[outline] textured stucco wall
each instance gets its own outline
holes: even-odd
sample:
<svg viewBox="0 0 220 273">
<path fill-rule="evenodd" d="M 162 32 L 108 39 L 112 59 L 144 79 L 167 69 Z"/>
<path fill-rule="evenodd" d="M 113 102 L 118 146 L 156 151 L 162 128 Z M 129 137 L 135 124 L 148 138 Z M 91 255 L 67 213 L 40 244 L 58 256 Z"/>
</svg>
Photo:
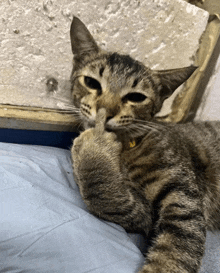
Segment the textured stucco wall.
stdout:
<svg viewBox="0 0 220 273">
<path fill-rule="evenodd" d="M 6 104 L 27 105 L 54 108 L 67 108 L 66 103 L 69 96 L 69 88 L 68 81 L 71 70 L 72 55 L 69 38 L 69 28 L 73 15 L 78 16 L 88 27 L 100 46 L 106 49 L 130 54 L 152 68 L 157 69 L 166 69 L 187 66 L 193 63 L 195 54 L 199 45 L 199 40 L 207 24 L 208 13 L 182 0 L 128 0 L 124 1 L 106 0 L 102 1 L 94 0 L 66 0 L 62 1 L 54 0 L 36 1 L 32 0 L 26 1 L 20 0 L 14 1 L 10 0 L 1 2 L 0 9 L 1 18 L 0 31 L 0 103 Z M 46 91 L 45 82 L 51 75 L 58 80 L 58 89 L 55 93 Z"/>
</svg>

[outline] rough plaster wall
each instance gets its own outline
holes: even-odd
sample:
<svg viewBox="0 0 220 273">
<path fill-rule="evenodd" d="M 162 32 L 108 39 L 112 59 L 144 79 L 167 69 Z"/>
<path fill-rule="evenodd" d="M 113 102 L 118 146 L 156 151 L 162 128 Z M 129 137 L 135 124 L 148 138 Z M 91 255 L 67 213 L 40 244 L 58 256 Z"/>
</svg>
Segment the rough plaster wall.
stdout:
<svg viewBox="0 0 220 273">
<path fill-rule="evenodd" d="M 56 0 L 38 1 L 9 0 L 1 3 L 0 8 L 1 19 L 0 34 L 0 103 L 6 104 L 27 105 L 54 108 L 67 108 L 61 99 L 65 100 L 69 98 L 69 88 L 68 81 L 71 70 L 72 55 L 69 38 L 69 28 L 73 15 L 78 16 L 87 26 L 97 41 L 99 45 L 106 49 L 130 54 L 150 67 L 156 69 L 164 69 L 188 66 L 193 63 L 194 57 L 199 45 L 199 40 L 207 24 L 208 13 L 181 0 L 144 0 L 123 1 L 107 0 L 102 1 L 96 0 L 68 0 L 60 1 Z M 58 80 L 58 90 L 54 92 L 47 92 L 45 85 L 46 81 L 51 75 Z"/>
</svg>

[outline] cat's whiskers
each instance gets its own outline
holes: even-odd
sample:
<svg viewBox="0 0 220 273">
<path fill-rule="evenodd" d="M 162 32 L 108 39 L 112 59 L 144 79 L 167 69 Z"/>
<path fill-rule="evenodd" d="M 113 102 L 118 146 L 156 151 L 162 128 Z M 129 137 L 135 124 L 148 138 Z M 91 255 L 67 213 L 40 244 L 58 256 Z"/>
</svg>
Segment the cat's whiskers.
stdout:
<svg viewBox="0 0 220 273">
<path fill-rule="evenodd" d="M 127 133 L 129 136 L 129 137 L 133 138 L 138 137 L 146 133 L 146 128 L 143 128 L 143 127 L 136 124 L 130 124 L 127 128 Z M 151 128 L 149 128 L 148 127 L 148 132 L 149 130 L 150 129 L 151 131 Z"/>
<path fill-rule="evenodd" d="M 164 126 L 162 123 L 158 123 L 150 121 L 137 119 L 133 119 L 134 122 L 135 120 L 135 124 L 145 125 L 152 128 L 153 130 L 153 128 L 157 130 L 159 130 L 165 127 Z"/>
<path fill-rule="evenodd" d="M 69 114 L 74 117 L 77 121 L 81 121 L 82 119 L 82 114 L 80 109 L 76 107 L 71 103 L 67 102 L 66 100 L 62 100 L 63 104 L 62 103 L 62 108 L 63 108 L 65 109 L 60 109 L 60 112 Z"/>
<path fill-rule="evenodd" d="M 142 122 L 142 120 L 134 119 L 133 122 L 135 123 L 132 123 L 134 126 L 145 129 L 158 129 L 158 128 L 157 125 L 156 127 L 154 123 L 146 122 Z"/>
<path fill-rule="evenodd" d="M 62 106 L 66 108 L 62 109 L 63 111 L 67 111 L 67 112 L 71 111 L 75 113 L 79 113 L 80 111 L 80 109 L 79 109 L 74 106 L 70 104 L 63 104 Z"/>
<path fill-rule="evenodd" d="M 72 116 L 76 119 L 82 121 L 82 116 L 79 114 L 71 114 L 71 116 Z"/>
<path fill-rule="evenodd" d="M 61 97 L 60 95 L 57 95 L 53 97 L 53 100 L 57 101 L 57 105 L 60 109 L 62 111 L 67 111 L 71 110 L 76 112 L 79 111 L 79 107 L 78 109 L 76 106 L 75 107 L 72 101 L 71 103 L 71 99 L 66 97 L 66 98 Z"/>
<path fill-rule="evenodd" d="M 134 122 L 128 125 L 127 124 L 127 129 L 129 129 L 129 135 L 132 137 L 138 137 L 147 133 L 150 131 L 154 131 L 157 132 L 164 128 L 163 124 L 158 124 L 153 122 L 145 121 L 141 122 L 143 121 L 138 119 L 134 119 L 132 120 L 136 122 Z"/>
<path fill-rule="evenodd" d="M 84 128 L 84 124 L 82 120 L 83 119 L 81 119 L 77 127 L 78 131 L 80 128 Z"/>
</svg>

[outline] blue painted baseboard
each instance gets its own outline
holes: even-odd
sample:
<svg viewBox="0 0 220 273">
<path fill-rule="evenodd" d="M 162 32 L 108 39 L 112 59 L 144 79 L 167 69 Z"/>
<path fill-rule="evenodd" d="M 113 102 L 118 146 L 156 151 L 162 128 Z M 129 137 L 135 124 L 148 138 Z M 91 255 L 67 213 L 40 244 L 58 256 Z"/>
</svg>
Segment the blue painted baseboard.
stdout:
<svg viewBox="0 0 220 273">
<path fill-rule="evenodd" d="M 0 129 L 0 142 L 14 143 L 21 144 L 27 144 L 38 145 L 49 146 L 67 149 L 70 149 L 73 140 L 78 134 L 73 132 L 69 132 L 47 131 L 42 131 L 28 130 L 6 129 Z"/>
</svg>

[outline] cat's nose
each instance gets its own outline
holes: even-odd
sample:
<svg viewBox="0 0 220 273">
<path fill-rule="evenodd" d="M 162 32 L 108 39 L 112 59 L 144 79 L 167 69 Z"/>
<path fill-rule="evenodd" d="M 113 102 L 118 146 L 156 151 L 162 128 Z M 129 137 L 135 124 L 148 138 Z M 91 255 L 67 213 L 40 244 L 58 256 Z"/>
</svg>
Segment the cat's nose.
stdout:
<svg viewBox="0 0 220 273">
<path fill-rule="evenodd" d="M 106 123 L 110 120 L 115 117 L 119 110 L 119 107 L 114 107 L 110 108 L 100 107 L 103 108 L 106 110 L 106 118 L 105 123 Z M 97 109 L 97 113 L 98 111 L 100 109 Z"/>
<path fill-rule="evenodd" d="M 110 119 L 111 119 L 115 116 L 109 115 L 108 116 L 105 108 L 102 108 L 98 110 L 96 114 L 96 121 L 95 119 L 96 126 L 100 126 L 101 123 L 101 127 L 106 128 L 106 125 Z"/>
<path fill-rule="evenodd" d="M 96 106 L 96 112 L 100 111 L 99 110 L 99 109 L 104 108 L 106 111 L 106 123 L 115 116 L 117 115 L 120 110 L 120 97 L 115 94 L 107 93 L 108 94 L 103 94 L 98 100 Z"/>
</svg>

